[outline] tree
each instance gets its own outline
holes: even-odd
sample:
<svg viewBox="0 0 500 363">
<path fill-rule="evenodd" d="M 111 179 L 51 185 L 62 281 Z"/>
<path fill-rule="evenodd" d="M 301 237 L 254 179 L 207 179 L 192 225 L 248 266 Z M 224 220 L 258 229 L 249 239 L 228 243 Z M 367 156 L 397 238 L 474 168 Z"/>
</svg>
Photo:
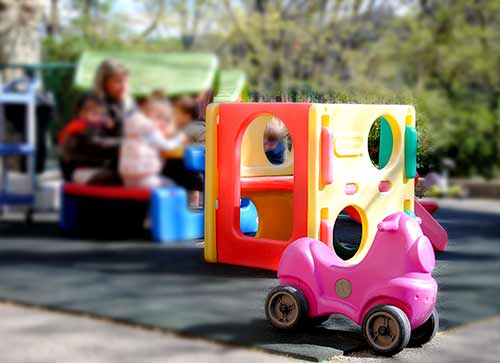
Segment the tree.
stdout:
<svg viewBox="0 0 500 363">
<path fill-rule="evenodd" d="M 42 12 L 42 5 L 41 0 L 0 0 L 0 31 L 0 64 L 19 64 L 40 63 L 40 35 L 38 31 L 38 25 L 40 24 Z M 5 78 L 12 78 L 19 74 L 15 72 L 10 74 L 6 74 Z"/>
<path fill-rule="evenodd" d="M 151 22 L 142 33 L 141 37 L 146 38 L 152 36 L 154 33 L 159 34 L 175 35 L 179 37 L 181 45 L 184 50 L 188 50 L 193 49 L 197 38 L 200 32 L 206 33 L 213 30 L 213 25 L 217 18 L 218 1 L 213 0 L 143 0 L 144 8 L 146 13 L 151 18 Z"/>
</svg>

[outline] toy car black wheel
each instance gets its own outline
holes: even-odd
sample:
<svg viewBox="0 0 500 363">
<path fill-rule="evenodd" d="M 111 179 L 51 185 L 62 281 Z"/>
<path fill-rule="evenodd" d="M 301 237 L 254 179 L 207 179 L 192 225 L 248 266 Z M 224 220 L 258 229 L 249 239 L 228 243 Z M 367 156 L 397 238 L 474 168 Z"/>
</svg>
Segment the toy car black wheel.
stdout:
<svg viewBox="0 0 500 363">
<path fill-rule="evenodd" d="M 411 347 L 419 347 L 429 342 L 433 339 L 439 328 L 439 317 L 437 311 L 433 309 L 432 313 L 426 322 L 417 328 L 412 331 L 410 339 L 408 346 Z"/>
<path fill-rule="evenodd" d="M 411 331 L 411 327 L 408 319 L 405 313 L 400 309 L 391 305 L 378 305 L 370 310 L 364 317 L 362 325 L 362 332 L 370 348 L 377 354 L 385 356 L 392 356 L 400 352 L 407 346 L 410 339 Z"/>
<path fill-rule="evenodd" d="M 271 291 L 266 298 L 265 307 L 265 312 L 267 320 L 276 328 L 286 330 L 297 328 L 304 324 L 307 319 L 308 308 L 307 301 L 300 290 L 291 286 L 278 286 Z"/>
</svg>

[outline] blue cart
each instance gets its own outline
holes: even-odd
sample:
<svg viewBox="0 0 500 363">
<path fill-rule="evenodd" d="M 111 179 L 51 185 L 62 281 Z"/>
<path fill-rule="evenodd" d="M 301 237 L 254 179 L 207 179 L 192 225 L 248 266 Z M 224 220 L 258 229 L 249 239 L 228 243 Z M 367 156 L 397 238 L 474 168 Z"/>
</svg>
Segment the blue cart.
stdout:
<svg viewBox="0 0 500 363">
<path fill-rule="evenodd" d="M 3 210 L 6 205 L 25 205 L 29 207 L 26 214 L 26 220 L 30 223 L 34 211 L 36 184 L 35 162 L 36 142 L 36 96 L 41 84 L 37 79 L 24 79 L 14 81 L 0 88 L 0 167 L 1 177 L 0 200 L 0 206 Z M 31 184 L 30 191 L 22 194 L 9 192 L 8 184 L 7 171 L 5 165 L 5 157 L 15 155 L 27 158 L 27 171 Z M 24 117 L 25 127 L 25 137 L 24 142 L 15 144 L 11 143 L 5 143 L 5 123 L 4 104 L 15 104 L 24 105 L 26 110 L 26 116 Z"/>
</svg>

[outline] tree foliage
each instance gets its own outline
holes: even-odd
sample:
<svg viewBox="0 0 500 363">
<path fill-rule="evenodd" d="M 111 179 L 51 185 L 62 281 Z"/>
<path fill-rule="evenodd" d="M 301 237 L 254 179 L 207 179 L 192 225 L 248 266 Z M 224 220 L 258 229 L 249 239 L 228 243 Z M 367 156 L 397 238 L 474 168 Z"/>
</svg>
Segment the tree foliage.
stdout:
<svg viewBox="0 0 500 363">
<path fill-rule="evenodd" d="M 59 36 L 48 39 L 45 48 L 50 60 L 73 59 L 85 48 L 138 48 L 158 51 L 177 50 L 199 50 L 214 51 L 220 56 L 223 66 L 244 69 L 249 77 L 251 90 L 256 99 L 306 100 L 330 102 L 411 103 L 417 108 L 421 145 L 420 161 L 422 167 L 437 166 L 441 157 L 453 157 L 459 164 L 455 172 L 462 175 L 481 174 L 490 177 L 500 170 L 500 2 L 495 0 L 250 0 L 144 0 L 140 1 L 144 26 L 139 29 L 129 26 L 132 22 L 112 12 L 112 2 L 108 0 L 74 1 L 78 14 Z"/>
</svg>

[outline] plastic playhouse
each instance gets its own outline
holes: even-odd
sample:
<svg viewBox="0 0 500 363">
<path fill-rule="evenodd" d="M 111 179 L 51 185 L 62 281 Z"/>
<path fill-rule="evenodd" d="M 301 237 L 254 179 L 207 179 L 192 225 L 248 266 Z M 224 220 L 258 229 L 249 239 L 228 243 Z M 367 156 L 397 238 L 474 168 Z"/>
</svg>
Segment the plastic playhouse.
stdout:
<svg viewBox="0 0 500 363">
<path fill-rule="evenodd" d="M 366 256 L 377 232 L 377 225 L 387 216 L 395 212 L 417 213 L 424 221 L 422 228 L 436 248 L 444 249 L 447 242 L 447 234 L 435 219 L 415 202 L 413 179 L 416 175 L 416 151 L 417 145 L 414 108 L 410 106 L 364 105 L 331 105 L 300 103 L 228 103 L 210 105 L 207 111 L 207 151 L 205 215 L 205 259 L 209 262 L 220 262 L 276 270 L 281 256 L 288 245 L 299 238 L 308 237 L 322 241 L 333 249 L 334 222 L 343 209 L 352 208 L 357 212 L 362 224 L 362 236 L 359 248 L 349 263 L 359 262 Z M 266 157 L 261 142 L 267 122 L 272 117 L 278 117 L 288 128 L 293 146 L 282 165 L 272 165 Z M 239 214 L 235 208 L 241 198 L 248 198 L 256 205 L 259 220 L 258 231 L 254 238 L 245 235 L 238 228 Z M 388 124 L 380 130 L 380 148 L 383 161 L 377 167 L 372 164 L 367 151 L 367 139 L 371 124 L 381 116 Z"/>
</svg>

